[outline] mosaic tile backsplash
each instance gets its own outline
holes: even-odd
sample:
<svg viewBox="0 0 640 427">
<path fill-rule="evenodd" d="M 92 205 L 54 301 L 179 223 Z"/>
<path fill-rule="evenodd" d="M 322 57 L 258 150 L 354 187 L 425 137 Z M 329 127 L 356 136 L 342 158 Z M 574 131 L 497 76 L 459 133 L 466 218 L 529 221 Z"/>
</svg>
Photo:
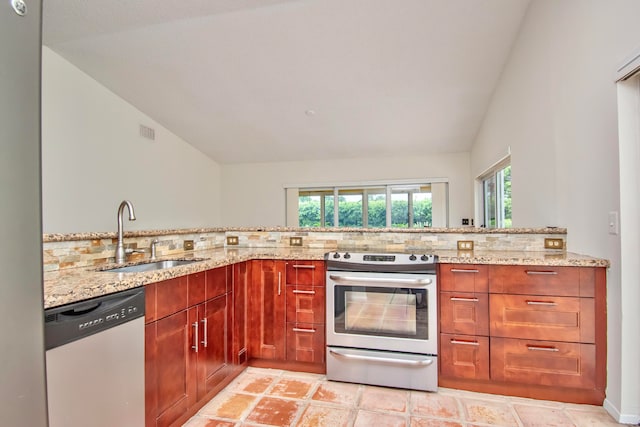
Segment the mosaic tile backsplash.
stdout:
<svg viewBox="0 0 640 427">
<path fill-rule="evenodd" d="M 535 251 L 564 252 L 564 249 L 544 249 L 544 238 L 562 238 L 566 249 L 566 229 L 554 228 L 528 229 L 478 229 L 474 228 L 411 230 L 383 229 L 323 229 L 277 228 L 216 228 L 212 229 L 155 230 L 124 233 L 125 248 L 136 251 L 128 256 L 128 261 L 142 260 L 150 256 L 149 249 L 152 241 L 158 238 L 157 257 L 177 256 L 185 254 L 184 240 L 194 241 L 194 250 L 189 252 L 226 247 L 228 236 L 238 237 L 238 248 L 277 248 L 290 247 L 290 237 L 302 237 L 302 248 L 313 249 L 363 251 L 407 252 L 422 252 L 446 250 L 457 250 L 457 240 L 472 240 L 476 251 Z M 43 268 L 45 272 L 78 267 L 91 267 L 114 262 L 116 233 L 84 233 L 80 234 L 48 234 L 43 236 Z"/>
</svg>

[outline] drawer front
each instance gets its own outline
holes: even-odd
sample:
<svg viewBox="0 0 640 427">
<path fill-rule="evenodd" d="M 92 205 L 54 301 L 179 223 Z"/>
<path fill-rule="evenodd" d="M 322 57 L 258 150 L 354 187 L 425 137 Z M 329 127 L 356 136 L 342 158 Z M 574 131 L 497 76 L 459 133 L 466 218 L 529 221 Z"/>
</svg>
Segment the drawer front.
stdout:
<svg viewBox="0 0 640 427">
<path fill-rule="evenodd" d="M 493 380 L 550 386 L 583 388 L 590 389 L 595 388 L 595 345 L 591 344 L 565 343 L 546 341 L 524 340 L 499 338 L 491 338 L 491 376 Z"/>
<path fill-rule="evenodd" d="M 506 266 L 491 266 L 489 270 L 490 293 L 500 293 L 534 295 L 580 296 L 585 297 L 594 297 L 593 275 L 581 274 L 581 268 L 575 267 Z"/>
<path fill-rule="evenodd" d="M 550 296 L 490 294 L 490 336 L 514 338 L 591 343 L 595 343 L 595 301 L 591 298 L 583 298 Z"/>
<path fill-rule="evenodd" d="M 482 335 L 487 336 L 489 333 L 489 297 L 487 293 L 444 292 L 440 292 L 440 331 L 446 333 L 472 335 Z"/>
<path fill-rule="evenodd" d="M 289 322 L 288 321 L 287 326 L 286 340 L 287 344 L 287 360 L 290 361 L 316 363 L 324 363 L 325 357 L 325 330 L 324 325 L 318 324 Z"/>
<path fill-rule="evenodd" d="M 286 264 L 286 281 L 287 285 L 298 285 L 321 286 L 325 286 L 325 276 L 324 261 L 288 261 Z"/>
<path fill-rule="evenodd" d="M 156 319 L 161 319 L 167 316 L 188 308 L 188 276 L 183 276 L 181 277 L 175 278 L 159 282 L 156 283 Z"/>
<path fill-rule="evenodd" d="M 325 323 L 325 288 L 321 287 L 305 286 L 286 286 L 286 322 Z"/>
<path fill-rule="evenodd" d="M 229 277 L 228 266 L 224 266 L 206 271 L 206 300 L 222 295 L 231 289 Z"/>
<path fill-rule="evenodd" d="M 440 351 L 439 355 L 440 363 L 441 375 L 454 378 L 475 379 L 489 380 L 489 337 L 446 334 L 440 334 Z"/>
<path fill-rule="evenodd" d="M 440 290 L 450 291 L 471 292 L 488 292 L 488 265 L 450 264 L 440 264 L 438 268 L 438 285 Z"/>
</svg>

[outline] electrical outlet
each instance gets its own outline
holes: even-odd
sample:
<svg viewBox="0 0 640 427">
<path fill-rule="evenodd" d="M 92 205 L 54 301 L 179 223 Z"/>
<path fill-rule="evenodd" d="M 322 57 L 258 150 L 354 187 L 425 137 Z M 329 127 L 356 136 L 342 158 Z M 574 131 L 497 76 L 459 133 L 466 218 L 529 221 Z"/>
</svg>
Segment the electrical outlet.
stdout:
<svg viewBox="0 0 640 427">
<path fill-rule="evenodd" d="M 302 246 L 302 237 L 290 237 L 289 242 L 290 242 L 290 246 Z"/>
<path fill-rule="evenodd" d="M 462 225 L 469 225 L 469 219 L 467 218 L 463 218 L 462 221 Z"/>
<path fill-rule="evenodd" d="M 461 241 L 457 241 L 457 246 L 458 250 L 473 250 L 474 248 L 474 241 L 470 241 L 460 240 Z"/>
<path fill-rule="evenodd" d="M 194 248 L 194 241 L 192 240 L 184 240 L 183 245 L 184 250 L 193 250 Z"/>
<path fill-rule="evenodd" d="M 237 245 L 239 244 L 239 240 L 238 236 L 227 236 L 226 239 L 227 245 Z"/>
<path fill-rule="evenodd" d="M 545 238 L 544 241 L 544 245 L 545 249 L 563 249 L 564 247 L 564 243 L 563 239 L 559 238 Z"/>
</svg>

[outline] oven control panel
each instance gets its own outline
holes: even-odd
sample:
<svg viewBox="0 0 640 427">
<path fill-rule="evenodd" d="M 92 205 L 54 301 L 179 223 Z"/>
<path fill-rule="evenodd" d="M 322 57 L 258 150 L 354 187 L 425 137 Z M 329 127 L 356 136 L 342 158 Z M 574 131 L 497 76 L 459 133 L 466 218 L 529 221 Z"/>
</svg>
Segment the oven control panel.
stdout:
<svg viewBox="0 0 640 427">
<path fill-rule="evenodd" d="M 413 272 L 418 271 L 430 272 L 435 271 L 435 267 L 437 262 L 437 256 L 432 254 L 418 253 L 382 253 L 337 251 L 324 254 L 328 270 L 359 271 L 387 271 L 392 272 L 409 271 Z"/>
</svg>

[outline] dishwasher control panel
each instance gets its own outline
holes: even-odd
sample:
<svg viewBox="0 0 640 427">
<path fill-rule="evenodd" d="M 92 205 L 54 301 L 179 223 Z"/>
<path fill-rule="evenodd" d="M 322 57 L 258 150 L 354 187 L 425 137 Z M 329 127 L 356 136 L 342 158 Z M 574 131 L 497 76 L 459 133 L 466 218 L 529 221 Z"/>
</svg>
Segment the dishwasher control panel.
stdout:
<svg viewBox="0 0 640 427">
<path fill-rule="evenodd" d="M 63 306 L 45 310 L 45 346 L 47 350 L 60 346 L 129 321 L 144 316 L 145 305 L 144 286 L 103 296 Z"/>
</svg>

